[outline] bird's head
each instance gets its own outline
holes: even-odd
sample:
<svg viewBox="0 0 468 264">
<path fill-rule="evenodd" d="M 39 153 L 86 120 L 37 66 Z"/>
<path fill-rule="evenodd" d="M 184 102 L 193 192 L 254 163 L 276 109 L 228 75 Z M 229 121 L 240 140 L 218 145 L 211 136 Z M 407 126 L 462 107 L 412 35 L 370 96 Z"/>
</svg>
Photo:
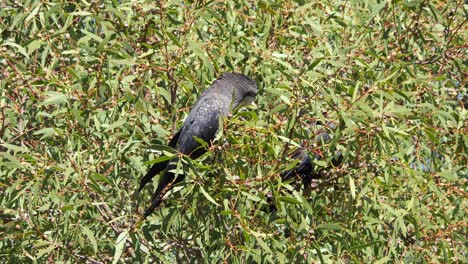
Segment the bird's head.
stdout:
<svg viewBox="0 0 468 264">
<path fill-rule="evenodd" d="M 242 74 L 236 73 L 224 73 L 221 78 L 224 82 L 225 81 L 229 82 L 231 90 L 232 100 L 232 109 L 238 109 L 239 107 L 251 104 L 254 100 L 258 92 L 258 88 L 256 84 L 253 80 L 246 76 Z"/>
</svg>

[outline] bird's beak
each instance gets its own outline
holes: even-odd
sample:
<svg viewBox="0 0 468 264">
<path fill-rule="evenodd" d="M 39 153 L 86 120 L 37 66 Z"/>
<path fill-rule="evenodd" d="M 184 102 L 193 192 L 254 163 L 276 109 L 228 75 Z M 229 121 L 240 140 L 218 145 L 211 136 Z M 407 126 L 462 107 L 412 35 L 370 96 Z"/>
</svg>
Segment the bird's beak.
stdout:
<svg viewBox="0 0 468 264">
<path fill-rule="evenodd" d="M 245 107 L 251 105 L 255 105 L 255 109 L 256 107 L 256 105 L 254 103 L 255 97 L 247 96 L 243 98 L 243 99 L 238 105 L 234 110 L 233 108 L 233 112 L 237 112 L 238 111 L 243 107 Z"/>
</svg>

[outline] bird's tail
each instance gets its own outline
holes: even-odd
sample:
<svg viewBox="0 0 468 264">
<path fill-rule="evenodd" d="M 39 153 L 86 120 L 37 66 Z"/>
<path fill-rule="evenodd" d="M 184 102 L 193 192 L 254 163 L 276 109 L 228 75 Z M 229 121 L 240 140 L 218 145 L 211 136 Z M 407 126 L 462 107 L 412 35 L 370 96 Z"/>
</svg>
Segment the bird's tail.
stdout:
<svg viewBox="0 0 468 264">
<path fill-rule="evenodd" d="M 140 192 L 148 182 L 149 182 L 158 174 L 166 168 L 169 162 L 170 161 L 163 161 L 165 162 L 155 163 L 146 174 L 140 181 L 140 184 L 138 190 Z"/>
<path fill-rule="evenodd" d="M 169 161 L 171 162 L 167 167 L 167 169 L 163 175 L 160 180 L 157 188 L 155 192 L 152 197 L 151 202 L 152 200 L 150 207 L 146 210 L 144 214 L 144 218 L 150 215 L 161 203 L 164 196 L 174 185 L 182 180 L 184 176 L 183 174 L 176 175 L 170 170 L 176 169 L 177 165 L 178 158 Z"/>
</svg>

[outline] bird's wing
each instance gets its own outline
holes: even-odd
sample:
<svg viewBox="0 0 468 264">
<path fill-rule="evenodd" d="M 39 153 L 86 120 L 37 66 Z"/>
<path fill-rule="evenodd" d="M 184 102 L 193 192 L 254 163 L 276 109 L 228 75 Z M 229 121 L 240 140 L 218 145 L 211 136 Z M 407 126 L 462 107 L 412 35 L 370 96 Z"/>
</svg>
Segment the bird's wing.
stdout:
<svg viewBox="0 0 468 264">
<path fill-rule="evenodd" d="M 222 107 L 221 103 L 213 97 L 208 96 L 198 101 L 194 108 L 193 108 L 184 124 L 177 146 L 177 149 L 184 154 L 189 155 L 193 158 L 196 158 L 204 153 L 205 151 L 198 149 L 201 145 L 195 140 L 194 136 L 201 139 L 209 144 L 214 138 L 218 129 L 220 116 Z"/>
</svg>

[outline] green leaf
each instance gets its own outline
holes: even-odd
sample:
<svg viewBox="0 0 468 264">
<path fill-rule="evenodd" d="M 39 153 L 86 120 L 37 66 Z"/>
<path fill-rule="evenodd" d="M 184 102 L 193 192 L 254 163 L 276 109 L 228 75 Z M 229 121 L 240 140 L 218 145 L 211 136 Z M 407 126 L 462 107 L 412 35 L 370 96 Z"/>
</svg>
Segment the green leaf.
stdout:
<svg viewBox="0 0 468 264">
<path fill-rule="evenodd" d="M 372 246 L 378 244 L 382 244 L 385 242 L 381 240 L 375 240 L 368 243 L 360 244 L 351 247 L 347 250 L 353 251 L 357 250 L 361 250 Z"/>
<path fill-rule="evenodd" d="M 25 22 L 27 22 L 37 15 L 37 14 L 39 11 L 41 7 L 41 5 L 39 2 L 37 5 L 27 17 L 26 16 Z"/>
<path fill-rule="evenodd" d="M 182 47 L 180 43 L 177 39 L 171 32 L 167 31 L 166 30 L 166 34 L 174 43 L 175 44 L 179 47 Z"/>
<path fill-rule="evenodd" d="M 261 237 L 256 237 L 255 239 L 262 249 L 266 252 L 271 254 L 272 253 L 273 253 L 270 247 L 265 243 Z"/>
<path fill-rule="evenodd" d="M 126 230 L 122 232 L 121 232 L 117 238 L 115 244 L 115 248 L 114 255 L 112 263 L 115 264 L 118 262 L 122 254 L 126 244 L 128 233 L 128 231 Z"/>
<path fill-rule="evenodd" d="M 286 137 L 282 136 L 280 136 L 278 135 L 277 137 L 282 140 L 282 141 L 297 147 L 301 147 L 300 144 L 299 144 L 296 142 Z"/>
<path fill-rule="evenodd" d="M 90 241 L 94 251 L 94 253 L 96 253 L 98 252 L 97 243 L 94 235 L 92 231 L 88 228 L 84 226 L 82 226 L 82 230 L 84 234 L 88 237 L 89 241 Z"/>
<path fill-rule="evenodd" d="M 458 181 L 459 179 L 456 174 L 451 173 L 453 172 L 447 171 L 440 171 L 442 172 L 438 172 L 437 175 L 446 179 L 446 180 L 453 181 Z"/>
<path fill-rule="evenodd" d="M 101 174 L 100 173 L 92 172 L 90 175 L 90 177 L 96 181 L 100 181 L 104 182 L 108 184 L 112 184 L 112 183 L 108 178 Z"/>
<path fill-rule="evenodd" d="M 93 14 L 87 11 L 77 11 L 75 12 L 70 13 L 71 16 L 88 16 Z"/>
<path fill-rule="evenodd" d="M 316 229 L 320 230 L 324 230 L 328 231 L 333 230 L 338 231 L 343 229 L 339 223 L 330 223 L 328 224 L 321 224 L 316 227 Z"/>
<path fill-rule="evenodd" d="M 16 48 L 16 51 L 23 55 L 25 58 L 29 58 L 29 57 L 28 53 L 27 53 L 25 48 L 16 43 L 10 42 L 4 42 L 6 43 L 2 43 L 4 44 L 2 45 L 9 46 Z"/>
<path fill-rule="evenodd" d="M 54 105 L 59 105 L 64 103 L 68 103 L 68 99 L 66 95 L 58 92 L 50 91 L 52 92 L 48 92 L 48 96 L 44 101 L 40 103 L 41 106 Z"/>
<path fill-rule="evenodd" d="M 33 133 L 33 135 L 42 135 L 41 140 L 47 138 L 51 137 L 52 136 L 57 136 L 58 134 L 55 128 L 43 128 Z"/>
<path fill-rule="evenodd" d="M 15 152 L 29 152 L 29 150 L 28 149 L 24 147 L 18 146 L 11 144 L 5 143 L 4 143 L 0 144 L 0 146 L 1 146 L 11 150 Z"/>
<path fill-rule="evenodd" d="M 280 196 L 277 198 L 280 202 L 281 201 L 292 204 L 301 204 L 303 203 L 291 197 L 287 196 Z"/>
<path fill-rule="evenodd" d="M 39 258 L 45 255 L 50 253 L 51 252 L 56 249 L 56 246 L 54 245 L 49 245 L 37 251 L 36 256 L 38 258 Z"/>
<path fill-rule="evenodd" d="M 114 130 L 113 129 L 122 127 L 127 121 L 126 118 L 122 118 L 117 121 L 113 123 L 108 125 L 109 124 L 103 124 L 102 126 L 107 129 L 105 129 L 106 133 L 108 131 Z"/>
<path fill-rule="evenodd" d="M 40 47 L 44 42 L 42 40 L 38 39 L 35 40 L 33 40 L 27 47 L 28 56 L 29 55 L 30 55 Z"/>
<path fill-rule="evenodd" d="M 352 177 L 349 177 L 349 183 L 351 195 L 354 200 L 356 197 L 356 188 L 354 180 Z"/>
<path fill-rule="evenodd" d="M 146 166 L 151 165 L 158 163 L 164 162 L 175 158 L 178 156 L 176 155 L 172 155 L 168 156 L 162 156 L 158 158 L 148 161 L 142 164 Z"/>
<path fill-rule="evenodd" d="M 9 166 L 13 168 L 18 168 L 20 169 L 24 168 L 24 167 L 19 160 L 7 152 L 0 152 L 0 155 L 4 157 L 5 158 L 10 161 L 10 162 Z"/>
<path fill-rule="evenodd" d="M 200 190 L 201 192 L 205 197 L 206 198 L 212 203 L 216 205 L 216 206 L 220 206 L 208 193 L 204 190 L 203 186 L 200 185 L 199 188 L 200 186 Z"/>
<path fill-rule="evenodd" d="M 374 114 L 372 108 L 369 107 L 366 103 L 362 101 L 358 101 L 356 104 L 356 106 L 357 106 L 367 114 L 370 118 L 374 118 Z"/>
<path fill-rule="evenodd" d="M 77 109 L 73 108 L 72 110 L 71 108 L 71 111 L 73 115 L 79 124 L 84 127 L 87 127 L 87 125 L 82 117 L 80 113 Z"/>
<path fill-rule="evenodd" d="M 393 127 L 383 126 L 387 129 L 394 132 L 407 136 L 409 135 L 408 133 L 399 129 Z"/>
</svg>

